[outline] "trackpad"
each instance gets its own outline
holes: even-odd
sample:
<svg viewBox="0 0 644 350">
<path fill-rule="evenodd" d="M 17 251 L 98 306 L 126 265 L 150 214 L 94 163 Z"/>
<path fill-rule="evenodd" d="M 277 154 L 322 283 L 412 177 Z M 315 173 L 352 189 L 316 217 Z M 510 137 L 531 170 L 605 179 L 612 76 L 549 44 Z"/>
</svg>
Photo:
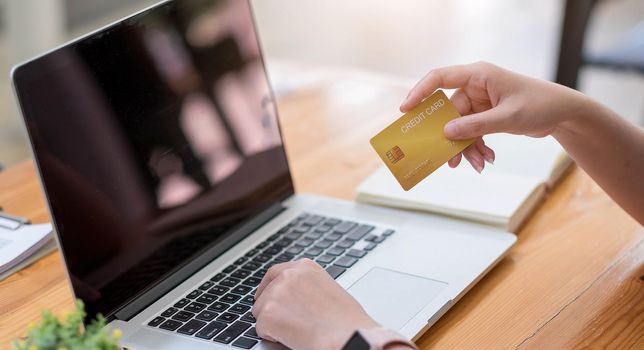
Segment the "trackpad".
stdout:
<svg viewBox="0 0 644 350">
<path fill-rule="evenodd" d="M 399 330 L 416 314 L 446 287 L 448 283 L 381 268 L 374 268 L 366 274 L 349 288 L 348 292 L 357 299 L 371 317 L 385 327 L 394 330 Z"/>
</svg>

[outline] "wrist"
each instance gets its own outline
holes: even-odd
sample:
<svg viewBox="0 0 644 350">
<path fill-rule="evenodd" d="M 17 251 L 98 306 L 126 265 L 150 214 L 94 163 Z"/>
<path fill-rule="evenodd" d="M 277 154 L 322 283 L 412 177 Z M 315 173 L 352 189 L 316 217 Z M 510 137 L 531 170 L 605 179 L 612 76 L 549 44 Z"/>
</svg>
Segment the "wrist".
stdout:
<svg viewBox="0 0 644 350">
<path fill-rule="evenodd" d="M 601 105 L 585 95 L 575 90 L 565 88 L 570 96 L 569 98 L 565 99 L 566 107 L 563 113 L 560 114 L 559 119 L 551 135 L 561 143 L 572 136 L 576 138 L 579 133 L 583 133 L 585 129 L 594 128 L 604 111 Z"/>
</svg>

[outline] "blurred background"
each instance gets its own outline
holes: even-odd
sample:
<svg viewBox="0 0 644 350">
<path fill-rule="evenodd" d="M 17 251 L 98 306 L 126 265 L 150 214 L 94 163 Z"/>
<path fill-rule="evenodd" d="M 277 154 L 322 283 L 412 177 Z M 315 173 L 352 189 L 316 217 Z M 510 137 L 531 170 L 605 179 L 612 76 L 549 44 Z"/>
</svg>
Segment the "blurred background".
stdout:
<svg viewBox="0 0 644 350">
<path fill-rule="evenodd" d="M 331 71 L 358 71 L 398 80 L 410 86 L 426 72 L 435 67 L 484 60 L 535 77 L 559 82 L 578 89 L 601 101 L 635 123 L 644 124 L 644 0 L 449 0 L 409 0 L 387 1 L 359 0 L 256 0 L 252 2 L 271 80 L 279 94 L 285 94 L 321 74 Z M 29 158 L 30 152 L 11 89 L 9 74 L 12 65 L 157 2 L 149 0 L 0 0 L 0 166 L 9 166 Z"/>
</svg>

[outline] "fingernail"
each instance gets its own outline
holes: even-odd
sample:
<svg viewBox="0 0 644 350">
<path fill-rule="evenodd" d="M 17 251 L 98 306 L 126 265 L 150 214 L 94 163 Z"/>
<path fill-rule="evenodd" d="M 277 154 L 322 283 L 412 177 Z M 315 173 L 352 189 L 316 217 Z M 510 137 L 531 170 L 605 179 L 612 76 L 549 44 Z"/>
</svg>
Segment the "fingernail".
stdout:
<svg viewBox="0 0 644 350">
<path fill-rule="evenodd" d="M 494 164 L 495 158 L 495 154 L 489 147 L 485 146 L 484 149 L 484 154 L 483 154 L 485 161 L 486 161 L 490 164 Z"/>
<path fill-rule="evenodd" d="M 458 137 L 459 136 L 459 132 L 458 123 L 454 121 L 450 121 L 445 125 L 444 130 L 444 135 L 449 139 L 453 139 Z"/>
<path fill-rule="evenodd" d="M 475 168 L 476 170 L 479 174 L 482 173 L 483 169 L 483 167 L 480 163 L 476 162 Z"/>
</svg>

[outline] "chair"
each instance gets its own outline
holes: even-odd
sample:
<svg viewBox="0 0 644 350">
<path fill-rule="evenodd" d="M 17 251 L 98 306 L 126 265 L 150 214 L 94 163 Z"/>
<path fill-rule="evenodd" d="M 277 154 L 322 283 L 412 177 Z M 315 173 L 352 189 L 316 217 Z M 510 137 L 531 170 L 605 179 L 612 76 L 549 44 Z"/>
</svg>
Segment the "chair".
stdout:
<svg viewBox="0 0 644 350">
<path fill-rule="evenodd" d="M 588 24 L 598 0 L 566 0 L 560 44 L 558 66 L 555 82 L 576 89 L 578 82 L 579 70 L 584 66 L 588 65 L 612 69 L 634 71 L 644 75 L 644 25 L 640 25 L 625 34 L 611 50 L 606 52 L 588 53 L 584 51 L 584 42 Z"/>
</svg>

